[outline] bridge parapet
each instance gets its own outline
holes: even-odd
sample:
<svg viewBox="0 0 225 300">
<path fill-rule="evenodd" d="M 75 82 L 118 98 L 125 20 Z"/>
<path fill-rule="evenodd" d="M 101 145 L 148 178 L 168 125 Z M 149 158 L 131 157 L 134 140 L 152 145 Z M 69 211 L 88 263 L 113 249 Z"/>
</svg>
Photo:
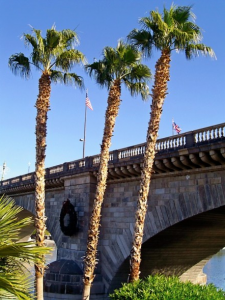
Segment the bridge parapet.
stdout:
<svg viewBox="0 0 225 300">
<path fill-rule="evenodd" d="M 212 166 L 221 164 L 225 164 L 225 135 L 225 123 L 222 123 L 177 135 L 164 138 L 157 140 L 156 147 L 156 156 L 154 164 L 154 172 L 157 174 L 202 167 Z M 116 150 L 110 152 L 109 165 L 109 179 L 116 179 L 126 177 L 136 177 L 140 175 L 145 147 L 146 143 L 136 145 Z M 63 186 L 63 177 L 86 172 L 91 172 L 96 176 L 100 160 L 100 155 L 94 155 L 77 160 L 61 164 L 50 168 L 46 168 L 46 187 L 59 186 Z M 5 180 L 0 182 L 0 193 L 4 193 L 6 190 L 17 189 L 22 186 L 26 186 L 27 189 L 33 189 L 35 178 L 35 172 Z M 218 147 L 210 147 L 212 144 L 219 145 Z M 208 145 L 209 147 L 202 147 Z M 186 151 L 181 151 L 186 149 Z"/>
</svg>

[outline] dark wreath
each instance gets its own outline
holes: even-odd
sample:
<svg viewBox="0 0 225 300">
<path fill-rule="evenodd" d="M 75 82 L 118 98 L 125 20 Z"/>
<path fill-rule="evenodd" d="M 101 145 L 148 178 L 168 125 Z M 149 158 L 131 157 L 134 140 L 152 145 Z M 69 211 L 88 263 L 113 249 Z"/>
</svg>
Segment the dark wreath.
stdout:
<svg viewBox="0 0 225 300">
<path fill-rule="evenodd" d="M 74 211 L 74 206 L 69 202 L 71 201 L 67 199 L 67 200 L 63 202 L 63 204 L 60 215 L 60 223 L 61 231 L 67 236 L 71 236 L 77 232 L 77 215 L 75 209 Z M 64 221 L 64 219 L 67 214 L 69 215 L 69 222 L 67 226 L 65 226 Z"/>
</svg>

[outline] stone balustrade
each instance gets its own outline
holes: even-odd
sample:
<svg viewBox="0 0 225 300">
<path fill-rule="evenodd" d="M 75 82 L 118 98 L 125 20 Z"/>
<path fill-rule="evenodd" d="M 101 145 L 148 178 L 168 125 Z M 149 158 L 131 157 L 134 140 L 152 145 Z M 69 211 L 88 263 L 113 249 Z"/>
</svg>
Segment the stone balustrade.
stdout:
<svg viewBox="0 0 225 300">
<path fill-rule="evenodd" d="M 214 142 L 225 141 L 225 123 L 220 124 L 188 132 L 181 134 L 168 137 L 157 140 L 156 147 L 156 156 L 163 153 L 168 153 L 187 148 L 196 147 Z M 92 170 L 96 175 L 96 170 L 98 167 L 100 160 L 100 155 L 85 157 L 85 158 L 55 166 L 46 169 L 46 180 L 49 180 L 68 175 L 71 175 L 71 172 L 78 173 Z M 185 165 L 195 164 L 201 166 L 201 165 L 210 164 L 210 160 L 207 153 L 200 153 L 200 159 L 193 154 L 190 154 L 188 158 L 183 155 L 181 158 L 182 162 L 175 157 L 172 161 L 172 165 L 166 158 L 162 161 L 158 161 L 155 165 L 155 170 L 162 172 L 169 170 L 185 169 Z M 117 150 L 115 150 L 110 152 L 109 165 L 128 160 L 132 161 L 138 158 L 143 157 L 146 143 L 136 145 Z M 34 178 L 35 172 L 5 180 L 0 182 L 0 191 L 15 186 L 27 185 L 33 183 L 34 183 Z M 221 156 L 225 159 L 225 148 L 221 148 L 219 156 L 211 150 L 210 155 L 216 161 L 221 161 Z M 115 173 L 112 169 L 109 174 L 115 174 L 116 177 L 125 175 L 129 173 L 125 168 L 117 169 Z M 133 165 L 129 172 L 139 174 L 140 172 L 140 165 Z"/>
</svg>

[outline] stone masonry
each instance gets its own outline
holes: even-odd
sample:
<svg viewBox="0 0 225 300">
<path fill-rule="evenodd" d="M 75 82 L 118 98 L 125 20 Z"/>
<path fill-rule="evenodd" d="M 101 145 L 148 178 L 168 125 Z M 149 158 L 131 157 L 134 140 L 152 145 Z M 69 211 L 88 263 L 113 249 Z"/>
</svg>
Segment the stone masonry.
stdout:
<svg viewBox="0 0 225 300">
<path fill-rule="evenodd" d="M 224 246 L 223 242 L 225 237 L 223 219 L 225 200 L 225 124 L 220 124 L 211 127 L 160 140 L 157 144 L 157 152 L 154 164 L 154 172 L 151 182 L 145 226 L 142 255 L 141 277 L 157 272 L 168 274 L 184 275 L 186 281 L 189 269 L 196 267 L 191 276 L 201 269 L 199 263 L 206 260 Z M 94 156 L 46 169 L 46 204 L 47 226 L 56 244 L 58 250 L 56 263 L 51 266 L 46 276 L 45 285 L 46 299 L 67 299 L 64 295 L 74 294 L 81 295 L 82 285 L 83 255 L 85 255 L 89 218 L 91 214 L 96 185 L 96 179 L 99 163 L 99 156 Z M 129 255 L 131 247 L 137 198 L 145 145 L 142 144 L 114 151 L 110 155 L 107 187 L 103 205 L 98 256 L 99 262 L 96 269 L 96 275 L 92 289 L 93 299 L 106 300 L 109 292 L 118 287 L 126 280 L 129 272 Z M 18 204 L 34 214 L 34 173 L 0 182 L 0 193 L 12 196 Z M 63 202 L 68 199 L 74 205 L 78 218 L 78 231 L 73 237 L 64 236 L 60 229 L 59 218 Z M 74 271 L 67 267 L 71 260 L 74 265 Z M 63 274 L 58 261 L 64 266 Z M 200 273 L 195 276 L 204 277 Z"/>
</svg>

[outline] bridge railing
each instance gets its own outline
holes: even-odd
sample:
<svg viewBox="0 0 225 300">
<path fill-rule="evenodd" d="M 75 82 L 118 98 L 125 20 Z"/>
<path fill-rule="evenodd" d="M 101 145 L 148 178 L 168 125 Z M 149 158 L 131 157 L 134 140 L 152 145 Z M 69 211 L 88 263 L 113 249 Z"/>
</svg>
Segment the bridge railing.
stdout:
<svg viewBox="0 0 225 300">
<path fill-rule="evenodd" d="M 178 149 L 184 148 L 188 148 L 193 147 L 199 144 L 208 143 L 225 138 L 225 123 L 207 127 L 177 135 L 172 136 L 164 138 L 157 140 L 156 146 L 155 148 L 157 153 L 164 152 L 174 151 Z M 66 176 L 67 174 L 83 172 L 85 170 L 89 170 L 90 168 L 97 167 L 100 162 L 100 155 L 93 155 L 95 156 L 85 157 L 85 159 L 81 159 L 51 167 L 52 168 L 46 168 L 46 179 L 54 178 L 60 176 Z M 145 152 L 146 143 L 136 145 L 116 150 L 110 152 L 109 160 L 109 164 L 114 163 L 121 161 L 133 159 L 136 157 L 143 156 Z M 35 173 L 31 173 L 2 181 L 0 183 L 0 188 L 4 189 L 13 186 L 23 185 L 24 184 L 34 182 Z"/>
</svg>

